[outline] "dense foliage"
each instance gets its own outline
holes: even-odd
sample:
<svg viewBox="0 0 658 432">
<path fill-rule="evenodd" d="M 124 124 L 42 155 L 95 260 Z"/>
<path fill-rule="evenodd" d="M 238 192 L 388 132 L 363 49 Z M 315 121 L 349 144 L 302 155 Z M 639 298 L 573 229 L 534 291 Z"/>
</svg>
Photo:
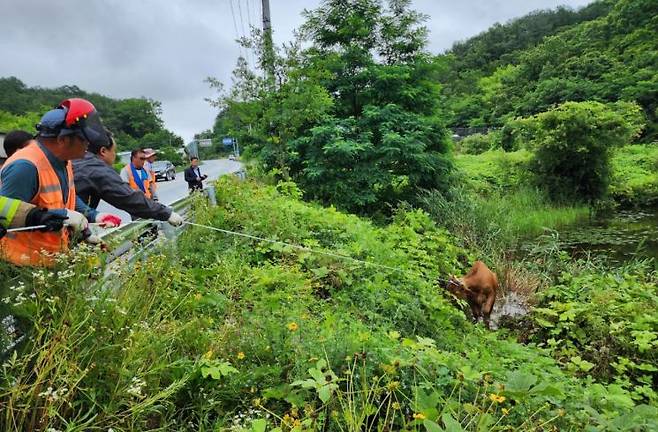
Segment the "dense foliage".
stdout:
<svg viewBox="0 0 658 432">
<path fill-rule="evenodd" d="M 553 109 L 520 122 L 523 128 L 531 131 L 532 138 L 528 144 L 534 151 L 532 169 L 536 175 L 539 185 L 545 188 L 554 199 L 583 200 L 591 201 L 601 198 L 606 194 L 610 176 L 610 156 L 614 148 L 622 146 L 638 135 L 642 128 L 640 121 L 630 121 L 626 119 L 637 117 L 638 106 L 630 104 L 607 106 L 597 102 L 567 102 Z"/>
<path fill-rule="evenodd" d="M 169 252 L 150 257 L 103 280 L 96 265 L 95 251 L 79 250 L 53 272 L 1 270 L 18 278 L 1 280 L 3 305 L 33 323 L 29 336 L 17 353 L 4 360 L 0 373 L 3 429 L 113 430 L 188 430 L 287 431 L 388 429 L 393 430 L 533 430 L 549 428 L 583 430 L 649 430 L 656 427 L 658 415 L 650 393 L 627 390 L 625 383 L 608 385 L 580 369 L 563 371 L 544 351 L 470 324 L 433 283 L 438 275 L 459 271 L 461 249 L 453 245 L 454 239 L 419 211 L 399 211 L 391 225 L 379 228 L 360 218 L 298 202 L 299 191 L 290 182 L 268 187 L 223 180 L 217 189 L 218 208 L 198 204 L 196 221 L 264 237 L 274 238 L 391 267 L 384 268 L 302 251 L 287 246 L 237 238 L 199 228 L 190 229 Z"/>
<path fill-rule="evenodd" d="M 217 104 L 223 109 L 218 119 L 219 133 L 239 130 L 241 125 L 251 125 L 253 133 L 245 140 L 270 168 L 279 169 L 283 178 L 293 179 L 309 198 L 354 212 L 371 214 L 388 213 L 400 200 L 413 201 L 420 188 L 446 188 L 451 165 L 447 156 L 449 145 L 439 112 L 438 67 L 425 51 L 427 30 L 421 25 L 425 17 L 409 9 L 409 0 L 389 0 L 385 8 L 379 0 L 357 0 L 349 1 L 325 1 L 318 9 L 306 13 L 301 39 L 279 57 L 275 85 L 265 79 L 259 80 L 241 62 L 236 71 L 236 87 Z"/>
<path fill-rule="evenodd" d="M 161 117 L 161 107 L 160 102 L 144 98 L 114 99 L 95 93 L 89 93 L 75 86 L 65 86 L 52 89 L 37 87 L 29 87 L 15 77 L 0 78 L 0 131 L 7 132 L 14 129 L 21 129 L 34 133 L 34 127 L 43 113 L 60 103 L 64 98 L 81 97 L 90 100 L 101 114 L 104 124 L 114 133 L 120 148 L 128 150 L 139 147 L 161 148 L 167 146 L 179 147 L 184 144 L 180 137 L 165 129 Z"/>
<path fill-rule="evenodd" d="M 628 389 L 635 400 L 658 400 L 656 391 L 658 380 L 658 317 L 655 313 L 658 303 L 658 289 L 655 269 L 645 263 L 616 270 L 598 269 L 579 274 L 565 273 L 560 276 L 556 285 L 540 293 L 540 302 L 533 315 L 536 328 L 530 338 L 549 349 L 567 368 L 578 374 L 590 373 L 614 382 L 621 387 Z"/>
<path fill-rule="evenodd" d="M 439 59 L 447 65 L 442 81 L 448 110 L 452 112 L 450 124 L 456 126 L 479 125 L 500 125 L 517 116 L 529 116 L 545 111 L 554 105 L 569 101 L 635 101 L 641 105 L 649 121 L 643 136 L 645 140 L 654 140 L 658 131 L 657 109 L 658 73 L 657 20 L 655 0 L 621 0 L 614 2 L 597 2 L 574 14 L 571 20 L 563 10 L 527 17 L 496 28 L 470 41 L 456 46 L 452 53 Z M 536 19 L 546 23 L 545 34 L 521 31 Z M 565 22 L 564 26 L 554 26 L 551 22 Z M 508 48 L 501 41 L 511 41 Z M 491 54 L 482 52 L 491 49 Z"/>
</svg>

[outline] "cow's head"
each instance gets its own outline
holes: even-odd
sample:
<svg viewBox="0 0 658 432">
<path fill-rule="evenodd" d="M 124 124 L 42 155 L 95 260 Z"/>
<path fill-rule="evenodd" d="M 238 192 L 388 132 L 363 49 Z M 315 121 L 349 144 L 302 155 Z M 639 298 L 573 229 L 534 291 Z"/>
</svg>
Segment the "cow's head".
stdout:
<svg viewBox="0 0 658 432">
<path fill-rule="evenodd" d="M 465 299 L 465 293 L 467 290 L 465 286 L 461 280 L 457 278 L 452 274 L 446 284 L 445 288 L 452 294 L 459 299 Z"/>
</svg>

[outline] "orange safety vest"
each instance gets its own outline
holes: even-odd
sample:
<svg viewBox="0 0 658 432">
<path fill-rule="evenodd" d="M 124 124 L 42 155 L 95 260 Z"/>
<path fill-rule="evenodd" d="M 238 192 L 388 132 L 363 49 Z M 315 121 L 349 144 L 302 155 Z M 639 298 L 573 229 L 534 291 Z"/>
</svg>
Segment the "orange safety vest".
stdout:
<svg viewBox="0 0 658 432">
<path fill-rule="evenodd" d="M 130 187 L 135 190 L 142 192 L 135 181 L 132 171 L 129 164 L 125 168 L 127 172 Z M 143 180 L 143 184 L 145 189 L 144 195 L 145 193 L 146 198 L 151 198 L 151 176 L 147 170 L 147 174 L 149 174 L 149 179 Z"/>
<path fill-rule="evenodd" d="M 64 229 L 59 232 L 46 232 L 32 231 L 9 233 L 0 241 L 0 257 L 18 266 L 52 266 L 54 262 L 53 254 L 68 251 L 69 239 L 68 229 Z M 31 202 L 35 206 L 47 209 L 75 209 L 76 195 L 72 165 L 67 163 L 68 196 L 65 204 L 62 194 L 62 188 L 58 176 L 44 152 L 37 143 L 33 143 L 18 151 L 7 160 L 5 167 L 18 160 L 26 160 L 34 164 L 38 172 L 39 190 Z"/>
</svg>

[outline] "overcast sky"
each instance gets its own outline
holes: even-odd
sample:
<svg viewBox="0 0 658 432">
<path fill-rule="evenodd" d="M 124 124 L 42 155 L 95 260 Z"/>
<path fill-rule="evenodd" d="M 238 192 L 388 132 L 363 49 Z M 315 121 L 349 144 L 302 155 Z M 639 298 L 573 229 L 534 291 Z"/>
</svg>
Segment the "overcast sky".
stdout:
<svg viewBox="0 0 658 432">
<path fill-rule="evenodd" d="M 212 127 L 216 112 L 202 99 L 212 95 L 203 80 L 211 74 L 230 84 L 230 74 L 241 51 L 236 43 L 236 25 L 239 33 L 260 22 L 260 0 L 0 0 L 0 77 L 15 76 L 30 86 L 54 87 L 68 84 L 117 98 L 144 96 L 162 101 L 164 125 L 189 141 L 196 132 Z M 429 16 L 430 50 L 439 53 L 450 47 L 453 42 L 478 34 L 497 22 L 504 22 L 534 10 L 566 5 L 576 8 L 589 4 L 591 0 L 412 0 L 415 8 Z M 270 0 L 275 41 L 280 43 L 291 39 L 293 30 L 302 23 L 301 10 L 317 7 L 321 0 Z"/>
</svg>

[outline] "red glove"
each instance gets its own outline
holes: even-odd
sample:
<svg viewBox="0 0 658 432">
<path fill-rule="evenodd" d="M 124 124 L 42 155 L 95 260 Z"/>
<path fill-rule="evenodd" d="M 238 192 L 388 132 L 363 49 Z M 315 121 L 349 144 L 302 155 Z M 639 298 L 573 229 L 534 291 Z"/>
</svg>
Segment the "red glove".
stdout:
<svg viewBox="0 0 658 432">
<path fill-rule="evenodd" d="M 122 221 L 118 216 L 106 213 L 98 213 L 96 217 L 95 222 L 103 225 L 107 228 L 112 228 L 120 226 Z"/>
</svg>

